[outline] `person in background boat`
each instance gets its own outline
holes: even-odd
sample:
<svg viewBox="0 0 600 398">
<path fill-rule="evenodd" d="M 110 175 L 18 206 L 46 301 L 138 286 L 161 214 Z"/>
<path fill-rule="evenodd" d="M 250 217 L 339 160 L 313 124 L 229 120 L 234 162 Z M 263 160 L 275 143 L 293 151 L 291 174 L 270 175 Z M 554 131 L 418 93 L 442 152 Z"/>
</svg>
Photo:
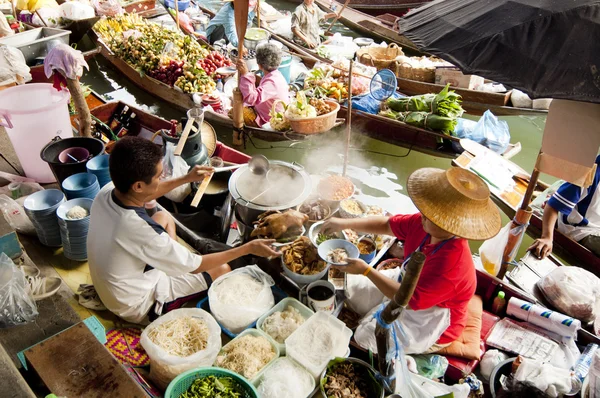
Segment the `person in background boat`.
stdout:
<svg viewBox="0 0 600 398">
<path fill-rule="evenodd" d="M 210 22 L 206 30 L 208 42 L 212 45 L 217 41 L 224 39 L 228 43 L 237 48 L 239 43 L 237 35 L 233 0 L 224 0 L 227 4 L 223 5 L 221 8 Z M 248 25 L 250 25 L 255 15 L 256 0 L 250 0 L 249 2 Z M 248 50 L 244 48 L 244 56 Z"/>
<path fill-rule="evenodd" d="M 395 236 L 404 243 L 405 262 L 402 266 L 390 270 L 378 271 L 359 259 L 348 259 L 348 265 L 334 268 L 346 273 L 357 275 L 348 280 L 348 290 L 357 296 L 348 298 L 350 303 L 357 303 L 364 308 L 372 308 L 363 319 L 355 334 L 356 341 L 365 348 L 376 350 L 374 335 L 375 325 L 374 314 L 386 299 L 391 299 L 398 290 L 405 274 L 405 266 L 414 252 L 420 251 L 426 255 L 425 263 L 408 308 L 402 314 L 398 320 L 411 343 L 409 347 L 405 347 L 406 353 L 434 353 L 446 347 L 460 337 L 466 325 L 468 303 L 475 294 L 477 279 L 468 239 L 484 240 L 496 235 L 502 226 L 498 208 L 491 201 L 489 188 L 482 179 L 469 171 L 458 168 L 451 168 L 447 171 L 431 168 L 416 170 L 409 178 L 407 186 L 409 195 L 420 212 L 415 214 L 347 219 L 333 218 L 325 222 L 322 228 L 325 234 L 350 229 L 362 233 Z"/>
<path fill-rule="evenodd" d="M 137 137 L 125 137 L 118 141 L 111 152 L 109 167 L 112 182 L 103 188 L 93 202 L 87 243 L 89 267 L 93 283 L 100 298 L 108 309 L 125 320 L 136 323 L 145 322 L 180 306 L 187 301 L 198 298 L 199 294 L 209 288 L 213 280 L 230 271 L 229 262 L 249 254 L 266 257 L 280 255 L 269 246 L 275 241 L 257 240 L 226 251 L 201 256 L 193 253 L 177 241 L 174 219 L 166 211 L 160 211 L 151 217 L 145 212 L 144 204 L 161 196 L 182 184 L 200 181 L 213 172 L 212 168 L 196 166 L 185 176 L 165 181 L 160 180 L 163 170 L 163 156 L 161 148 L 148 140 Z"/>
<path fill-rule="evenodd" d="M 238 72 L 241 77 L 239 87 L 243 96 L 244 104 L 244 121 L 245 125 L 255 127 L 261 127 L 266 123 L 270 121 L 270 111 L 274 102 L 281 99 L 286 105 L 289 101 L 289 93 L 287 81 L 278 69 L 282 58 L 282 50 L 275 45 L 268 43 L 259 46 L 256 50 L 256 59 L 259 69 L 262 73 L 263 77 L 259 79 L 254 73 L 249 72 L 246 62 L 242 59 L 238 60 L 237 66 Z"/>
<path fill-rule="evenodd" d="M 317 48 L 321 41 L 319 33 L 319 23 L 324 20 L 337 17 L 336 13 L 326 13 L 314 4 L 314 0 L 304 0 L 302 4 L 298 6 L 292 15 L 292 20 L 291 27 L 293 35 L 293 40 L 297 43 L 311 49 Z"/>
<path fill-rule="evenodd" d="M 588 249 L 600 258 L 600 194 L 599 190 L 600 178 L 600 155 L 595 162 L 597 167 L 593 181 L 589 187 L 585 188 L 565 182 L 550 198 L 544 206 L 542 235 L 528 248 L 540 258 L 544 258 L 552 252 L 553 244 L 554 229 L 557 222 L 559 231 Z"/>
</svg>

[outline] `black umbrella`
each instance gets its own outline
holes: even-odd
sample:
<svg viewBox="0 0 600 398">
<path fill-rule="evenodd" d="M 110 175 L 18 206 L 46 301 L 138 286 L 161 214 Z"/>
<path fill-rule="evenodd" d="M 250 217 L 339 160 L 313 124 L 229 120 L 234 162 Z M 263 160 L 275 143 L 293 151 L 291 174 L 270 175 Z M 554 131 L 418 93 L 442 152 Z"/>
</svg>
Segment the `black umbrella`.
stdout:
<svg viewBox="0 0 600 398">
<path fill-rule="evenodd" d="M 548 97 L 600 103 L 600 0 L 437 0 L 427 5 L 411 11 L 400 23 L 405 36 L 415 43 L 422 51 L 437 55 L 459 67 L 467 74 L 476 74 L 522 90 L 534 98 Z"/>
</svg>

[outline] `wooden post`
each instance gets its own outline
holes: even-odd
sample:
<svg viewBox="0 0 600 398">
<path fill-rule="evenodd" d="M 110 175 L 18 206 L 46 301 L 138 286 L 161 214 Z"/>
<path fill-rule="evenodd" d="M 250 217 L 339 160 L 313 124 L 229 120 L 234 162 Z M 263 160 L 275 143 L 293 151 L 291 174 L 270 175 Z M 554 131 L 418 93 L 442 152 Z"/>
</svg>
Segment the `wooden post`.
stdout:
<svg viewBox="0 0 600 398">
<path fill-rule="evenodd" d="M 67 86 L 72 97 L 79 121 L 79 132 L 81 137 L 92 137 L 91 133 L 92 117 L 79 82 L 80 81 L 66 78 Z M 59 73 L 57 70 L 53 73 Z"/>
<path fill-rule="evenodd" d="M 420 276 L 426 257 L 422 252 L 417 251 L 412 254 L 406 266 L 406 272 L 402 280 L 400 287 L 392 299 L 383 310 L 380 317 L 385 325 L 391 325 L 401 314 L 408 304 L 413 294 Z M 378 360 L 379 371 L 383 377 L 387 378 L 393 375 L 394 369 L 391 362 L 387 362 L 387 354 L 389 349 L 390 329 L 378 323 L 375 330 L 375 334 L 377 346 Z"/>
<path fill-rule="evenodd" d="M 243 60 L 243 42 L 247 28 L 248 20 L 249 6 L 247 0 L 234 0 L 234 10 L 236 26 L 236 30 L 238 41 L 238 60 Z M 244 127 L 243 106 L 243 97 L 239 87 L 242 76 L 238 73 L 238 86 L 233 93 L 233 125 L 234 129 L 233 134 L 233 145 L 239 146 L 243 145 L 243 139 L 240 132 Z"/>
<path fill-rule="evenodd" d="M 260 8 L 260 0 L 257 0 L 256 6 L 257 18 L 257 24 L 260 29 L 261 27 Z"/>
<path fill-rule="evenodd" d="M 175 13 L 176 18 L 176 22 L 177 28 L 178 30 L 182 29 L 180 27 L 179 15 L 178 4 L 178 0 L 175 0 L 175 9 L 176 15 Z"/>
<path fill-rule="evenodd" d="M 344 158 L 343 171 L 342 175 L 345 177 L 346 176 L 347 168 L 349 157 L 349 150 L 351 138 L 351 123 L 352 101 L 352 80 L 353 62 L 354 61 L 350 60 L 349 70 L 348 91 L 348 101 L 347 124 L 346 141 Z"/>
<path fill-rule="evenodd" d="M 507 271 L 509 263 L 513 261 L 516 253 L 518 251 L 518 247 L 522 241 L 522 237 L 526 230 L 526 226 L 518 235 L 509 234 L 509 236 L 503 254 L 501 268 L 496 278 L 503 279 Z M 511 230 L 520 226 L 527 225 L 529 222 L 532 215 L 532 211 L 531 207 L 524 210 L 520 207 L 517 211 L 514 218 L 511 222 Z"/>
<path fill-rule="evenodd" d="M 332 28 L 337 21 L 341 16 L 341 15 L 348 5 L 350 0 L 346 0 L 343 6 L 337 15 L 331 23 L 326 31 L 325 30 L 324 36 L 326 36 Z"/>
<path fill-rule="evenodd" d="M 521 209 L 523 210 L 527 210 L 531 201 L 536 186 L 539 178 L 539 170 L 534 168 L 533 172 L 529 181 L 523 200 L 521 204 Z"/>
</svg>

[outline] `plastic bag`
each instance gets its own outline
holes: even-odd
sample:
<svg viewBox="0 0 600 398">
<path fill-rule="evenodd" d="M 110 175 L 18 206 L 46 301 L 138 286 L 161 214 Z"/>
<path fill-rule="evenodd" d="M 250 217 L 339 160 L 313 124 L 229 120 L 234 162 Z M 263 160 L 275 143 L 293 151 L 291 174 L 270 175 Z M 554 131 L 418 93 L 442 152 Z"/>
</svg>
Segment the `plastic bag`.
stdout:
<svg viewBox="0 0 600 398">
<path fill-rule="evenodd" d="M 556 269 L 536 283 L 548 301 L 560 311 L 583 322 L 592 322 L 597 318 L 600 295 L 600 279 L 590 272 L 578 267 L 571 267 L 563 266 Z"/>
<path fill-rule="evenodd" d="M 43 7 L 36 12 L 32 17 L 32 23 L 38 26 L 44 26 L 44 22 L 48 27 L 58 28 L 61 27 L 61 14 L 59 8 L 47 7 Z"/>
<path fill-rule="evenodd" d="M 23 53 L 17 48 L 9 46 L 0 46 L 0 85 L 5 85 L 13 83 L 23 84 L 33 79 L 30 73 L 30 69 L 25 60 Z"/>
<path fill-rule="evenodd" d="M 18 325 L 30 322 L 36 318 L 38 314 L 37 308 L 30 289 L 24 274 L 5 253 L 0 253 L 0 328 Z"/>
<path fill-rule="evenodd" d="M 13 229 L 20 233 L 33 236 L 38 236 L 31 221 L 26 215 L 22 206 L 14 200 L 5 195 L 0 195 L 0 210 L 6 220 Z"/>
<path fill-rule="evenodd" d="M 75 21 L 92 18 L 96 16 L 94 8 L 76 1 L 70 1 L 60 5 L 59 8 L 60 12 L 60 16 L 65 19 Z"/>
<path fill-rule="evenodd" d="M 113 17 L 120 14 L 124 14 L 124 11 L 119 0 L 108 0 L 102 1 L 98 0 L 94 0 L 92 3 L 94 8 L 95 8 L 96 12 L 99 16 L 109 16 Z"/>
<path fill-rule="evenodd" d="M 188 370 L 199 367 L 207 367 L 212 366 L 222 346 L 221 337 L 221 329 L 213 317 L 207 312 L 198 308 L 186 308 L 174 310 L 160 317 L 145 328 L 141 336 L 140 342 L 147 353 L 151 361 L 150 377 L 157 385 L 163 389 L 167 387 L 171 380 L 180 374 Z M 192 317 L 202 319 L 207 325 L 209 332 L 206 348 L 192 355 L 185 357 L 176 356 L 168 353 L 162 348 L 153 343 L 149 337 L 149 331 L 161 324 L 182 317 Z"/>
<path fill-rule="evenodd" d="M 6 37 L 14 35 L 15 33 L 11 28 L 6 18 L 3 16 L 0 20 L 0 37 Z"/>
<path fill-rule="evenodd" d="M 508 124 L 504 121 L 499 119 L 487 110 L 475 125 L 465 120 L 461 121 L 459 118 L 455 132 L 459 138 L 467 138 L 487 147 L 497 153 L 502 154 L 506 149 L 510 142 L 510 134 Z"/>
<path fill-rule="evenodd" d="M 508 223 L 505 227 L 503 227 L 497 235 L 492 238 L 485 241 L 479 248 L 479 253 L 483 267 L 490 275 L 496 276 L 500 270 L 502 264 L 502 260 L 504 252 L 511 230 L 512 223 Z"/>
<path fill-rule="evenodd" d="M 446 357 L 439 355 L 417 355 L 413 357 L 416 362 L 419 375 L 421 375 L 429 379 L 439 379 L 443 377 L 448 367 L 449 363 Z"/>
<path fill-rule="evenodd" d="M 274 306 L 274 298 L 271 288 L 274 284 L 273 279 L 256 265 L 252 265 L 243 268 L 237 269 L 218 278 L 209 288 L 208 295 L 211 312 L 221 325 L 237 335 Z"/>
<path fill-rule="evenodd" d="M 497 365 L 508 358 L 506 354 L 495 349 L 487 351 L 484 355 L 482 359 L 480 364 L 481 374 L 482 378 L 487 381 L 490 377 L 492 372 Z"/>
<path fill-rule="evenodd" d="M 188 173 L 189 167 L 186 161 L 180 156 L 175 156 L 174 152 L 176 148 L 174 144 L 169 142 L 167 144 L 166 153 L 163 162 L 163 168 L 165 176 L 169 179 L 185 176 Z M 187 183 L 176 188 L 163 196 L 175 202 L 182 202 L 192 191 L 191 184 Z"/>
</svg>

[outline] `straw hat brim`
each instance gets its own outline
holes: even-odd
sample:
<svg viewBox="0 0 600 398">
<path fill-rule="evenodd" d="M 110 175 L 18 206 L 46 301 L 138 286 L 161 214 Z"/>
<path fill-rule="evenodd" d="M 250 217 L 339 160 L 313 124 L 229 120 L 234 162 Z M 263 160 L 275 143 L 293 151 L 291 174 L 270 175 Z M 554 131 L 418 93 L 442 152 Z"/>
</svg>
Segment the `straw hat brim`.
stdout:
<svg viewBox="0 0 600 398">
<path fill-rule="evenodd" d="M 471 240 L 486 240 L 496 235 L 501 227 L 501 218 L 499 210 L 490 198 L 489 188 L 481 178 L 467 170 L 455 167 L 445 170 L 430 168 L 419 169 L 410 175 L 407 186 L 408 194 L 419 211 L 434 224 L 445 231 L 459 237 Z"/>
</svg>

